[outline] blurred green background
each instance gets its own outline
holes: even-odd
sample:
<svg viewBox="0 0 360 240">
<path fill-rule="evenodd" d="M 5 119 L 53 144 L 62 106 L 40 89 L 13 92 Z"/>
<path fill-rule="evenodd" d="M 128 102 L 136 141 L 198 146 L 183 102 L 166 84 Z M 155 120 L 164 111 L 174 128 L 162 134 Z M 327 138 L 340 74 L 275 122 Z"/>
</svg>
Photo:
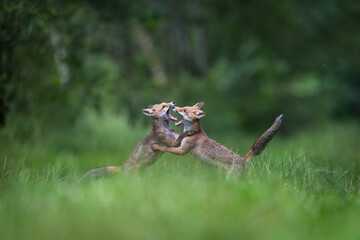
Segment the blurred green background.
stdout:
<svg viewBox="0 0 360 240">
<path fill-rule="evenodd" d="M 244 1 L 161 0 L 157 1 L 133 0 L 0 0 L 0 227 L 1 239 L 212 239 L 300 239 L 360 239 L 360 150 L 359 146 L 360 126 L 360 2 L 347 0 L 299 1 L 284 0 Z M 212 138 L 241 155 L 246 154 L 254 140 L 283 112 L 285 118 L 279 132 L 260 156 L 252 160 L 242 179 L 227 179 L 224 171 L 202 163 L 190 155 L 177 156 L 166 153 L 153 165 L 137 175 L 120 175 L 73 185 L 85 171 L 99 166 L 120 165 L 125 162 L 138 141 L 148 133 L 151 127 L 151 119 L 141 113 L 141 108 L 164 101 L 176 101 L 178 106 L 191 105 L 204 100 L 206 115 L 202 121 L 205 132 Z"/>
<path fill-rule="evenodd" d="M 134 0 L 82 1 L 2 0 L 0 20 L 1 72 L 0 95 L 0 125 L 9 129 L 7 134 L 21 138 L 32 136 L 40 138 L 47 131 L 70 129 L 88 109 L 100 113 L 105 111 L 125 116 L 132 124 L 138 123 L 150 125 L 149 119 L 143 116 L 140 110 L 149 104 L 175 100 L 179 106 L 190 105 L 204 100 L 207 115 L 203 122 L 207 131 L 219 134 L 237 131 L 259 132 L 268 126 L 278 114 L 284 113 L 286 121 L 281 131 L 290 134 L 306 127 L 315 127 L 325 122 L 360 118 L 360 57 L 360 3 L 356 1 L 292 1 L 288 0 L 248 1 L 186 1 L 164 0 L 156 1 Z"/>
</svg>

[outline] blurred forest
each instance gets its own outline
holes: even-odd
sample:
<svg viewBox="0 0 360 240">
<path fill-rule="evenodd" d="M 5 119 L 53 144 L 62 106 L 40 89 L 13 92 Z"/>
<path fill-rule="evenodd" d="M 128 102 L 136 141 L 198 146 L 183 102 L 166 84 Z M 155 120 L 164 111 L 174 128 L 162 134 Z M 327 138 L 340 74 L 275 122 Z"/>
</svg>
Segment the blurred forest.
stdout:
<svg viewBox="0 0 360 240">
<path fill-rule="evenodd" d="M 1 0 L 0 27 L 1 68 L 0 77 L 0 127 L 12 127 L 14 134 L 20 137 L 45 134 L 46 128 L 68 129 L 89 109 L 99 112 L 108 111 L 123 115 L 137 123 L 141 121 L 149 125 L 149 119 L 142 116 L 141 109 L 149 104 L 175 100 L 179 106 L 205 101 L 207 115 L 203 123 L 208 130 L 217 132 L 237 130 L 257 131 L 268 126 L 278 114 L 284 113 L 286 120 L 285 130 L 289 133 L 306 127 L 331 121 L 360 118 L 360 2 L 347 0 L 302 1 L 280 0 L 253 1 L 237 0 L 208 1 L 144 0 L 72 0 Z"/>
</svg>

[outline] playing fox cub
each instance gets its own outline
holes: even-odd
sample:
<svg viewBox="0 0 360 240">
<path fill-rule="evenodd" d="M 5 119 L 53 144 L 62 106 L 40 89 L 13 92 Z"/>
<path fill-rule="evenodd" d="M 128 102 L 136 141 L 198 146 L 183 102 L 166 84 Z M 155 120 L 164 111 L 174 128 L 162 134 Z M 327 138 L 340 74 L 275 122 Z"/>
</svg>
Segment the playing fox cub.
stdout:
<svg viewBox="0 0 360 240">
<path fill-rule="evenodd" d="M 183 116 L 183 119 L 175 124 L 178 126 L 184 123 L 184 132 L 191 131 L 194 136 L 185 137 L 181 142 L 181 146 L 177 148 L 171 147 L 161 146 L 157 144 L 153 144 L 153 149 L 176 154 L 183 155 L 189 152 L 201 160 L 207 163 L 225 168 L 227 171 L 228 176 L 233 172 L 240 174 L 252 157 L 260 154 L 278 130 L 281 124 L 282 116 L 277 117 L 273 125 L 255 141 L 250 150 L 243 158 L 208 137 L 202 129 L 201 127 L 200 118 L 205 117 L 205 112 L 201 110 L 204 105 L 203 101 L 191 107 L 175 107 L 174 111 Z"/>
<path fill-rule="evenodd" d="M 83 175 L 80 180 L 81 181 L 88 178 L 107 175 L 118 172 L 136 172 L 140 169 L 148 166 L 154 163 L 159 158 L 162 153 L 161 152 L 152 150 L 152 145 L 156 143 L 161 145 L 174 147 L 178 146 L 183 138 L 187 136 L 191 136 L 192 132 L 182 133 L 179 135 L 172 129 L 169 123 L 169 120 L 176 121 L 177 119 L 170 114 L 170 108 L 175 107 L 175 102 L 164 103 L 164 102 L 159 104 L 149 105 L 148 108 L 141 110 L 146 115 L 152 117 L 153 123 L 152 131 L 139 142 L 134 149 L 127 161 L 121 166 L 109 166 L 92 169 Z"/>
</svg>

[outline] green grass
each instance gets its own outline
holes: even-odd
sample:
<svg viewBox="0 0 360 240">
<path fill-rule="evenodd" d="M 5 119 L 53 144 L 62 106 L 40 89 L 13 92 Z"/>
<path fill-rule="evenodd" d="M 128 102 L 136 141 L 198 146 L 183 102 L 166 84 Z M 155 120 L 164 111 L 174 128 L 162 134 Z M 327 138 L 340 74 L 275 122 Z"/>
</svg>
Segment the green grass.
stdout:
<svg viewBox="0 0 360 240">
<path fill-rule="evenodd" d="M 226 180 L 225 171 L 202 164 L 191 156 L 182 157 L 166 154 L 155 164 L 138 175 L 124 176 L 120 175 L 72 185 L 87 169 L 104 165 L 114 165 L 124 162 L 137 142 L 148 130 L 137 127 L 130 128 L 124 119 L 114 116 L 97 117 L 90 115 L 69 134 L 51 135 L 34 141 L 2 140 L 0 150 L 0 225 L 1 239 L 360 239 L 360 163 L 360 152 L 358 140 L 360 127 L 354 123 L 325 126 L 315 131 L 309 131 L 287 138 L 276 137 L 262 155 L 253 159 L 243 178 Z M 228 137 L 221 139 L 209 135 L 244 156 L 255 137 Z"/>
</svg>

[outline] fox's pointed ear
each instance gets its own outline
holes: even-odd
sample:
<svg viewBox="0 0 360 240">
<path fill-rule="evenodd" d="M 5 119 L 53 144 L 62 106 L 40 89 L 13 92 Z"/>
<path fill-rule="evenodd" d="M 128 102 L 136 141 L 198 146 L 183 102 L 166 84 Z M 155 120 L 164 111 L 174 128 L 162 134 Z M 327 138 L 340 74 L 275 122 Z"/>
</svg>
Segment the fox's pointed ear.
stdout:
<svg viewBox="0 0 360 240">
<path fill-rule="evenodd" d="M 202 109 L 204 105 L 204 102 L 198 102 L 200 103 L 196 103 L 193 107 L 198 109 Z"/>
<path fill-rule="evenodd" d="M 205 116 L 205 112 L 201 110 L 198 110 L 194 112 L 197 117 L 197 118 L 201 118 L 201 117 Z"/>
<path fill-rule="evenodd" d="M 148 108 L 149 109 L 142 109 L 142 112 L 146 115 L 151 116 L 151 115 L 154 111 L 153 110 Z"/>
</svg>

